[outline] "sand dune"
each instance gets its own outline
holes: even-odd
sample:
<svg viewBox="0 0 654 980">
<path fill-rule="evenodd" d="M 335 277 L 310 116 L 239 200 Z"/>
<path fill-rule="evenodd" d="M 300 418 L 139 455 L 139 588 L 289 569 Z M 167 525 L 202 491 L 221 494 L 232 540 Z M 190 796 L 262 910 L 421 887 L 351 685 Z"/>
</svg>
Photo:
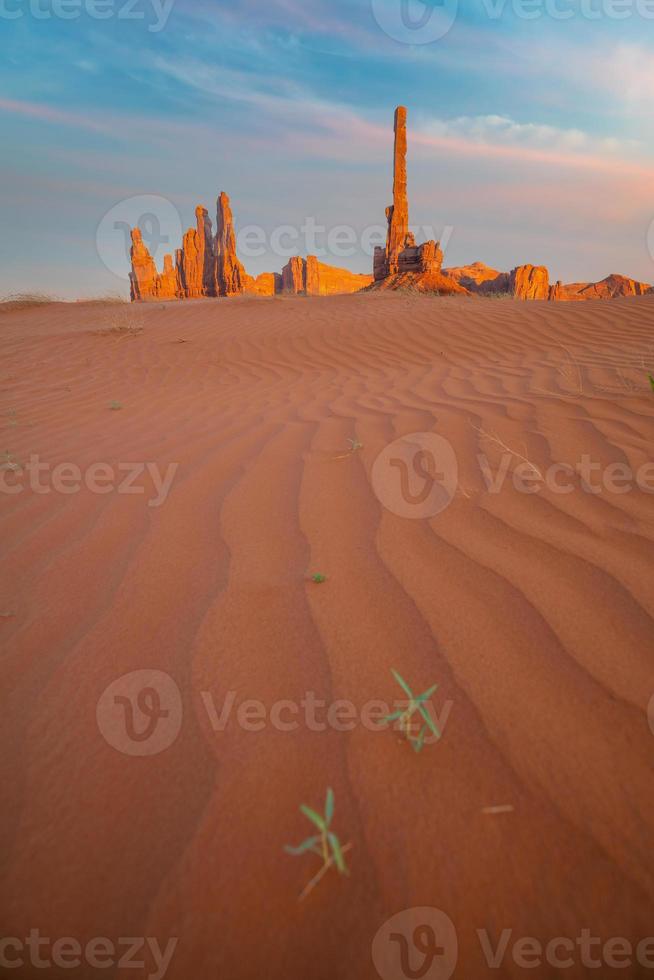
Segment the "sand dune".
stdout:
<svg viewBox="0 0 654 980">
<path fill-rule="evenodd" d="M 179 464 L 162 506 L 148 507 L 154 491 L 147 471 L 135 480 L 146 493 L 33 492 L 2 495 L 2 581 L 0 587 L 3 704 L 1 749 L 4 935 L 24 936 L 35 926 L 48 937 L 179 937 L 167 978 L 373 978 L 371 943 L 384 920 L 410 906 L 433 906 L 446 912 L 458 930 L 458 978 L 524 976 L 509 954 L 498 971 L 484 962 L 476 930 L 536 937 L 625 937 L 635 943 L 654 932 L 652 735 L 646 714 L 653 683 L 652 492 L 585 492 L 576 475 L 571 492 L 518 492 L 511 477 L 519 464 L 526 475 L 589 456 L 601 469 L 620 462 L 636 473 L 652 459 L 654 398 L 646 374 L 654 369 L 654 295 L 585 305 L 371 294 L 329 298 L 207 301 L 129 307 L 58 303 L 1 316 L 0 477 L 15 486 L 31 453 L 53 466 L 150 462 L 162 471 Z M 220 708 L 225 697 L 299 704 L 309 691 L 326 702 L 398 698 L 392 667 L 422 690 L 437 682 L 436 711 L 451 703 L 441 741 L 416 754 L 391 731 L 312 729 L 245 731 L 232 715 L 224 731 L 213 731 L 206 695 Z M 452 444 L 458 463 L 458 489 L 450 505 L 432 518 L 404 519 L 382 505 L 370 474 L 378 454 L 398 436 L 436 432 Z M 135 758 L 110 745 L 98 730 L 97 703 L 110 682 L 143 668 L 167 672 L 180 690 L 184 721 L 172 745 L 155 755 Z M 328 784 L 336 791 L 335 828 L 349 844 L 350 878 L 330 872 L 304 902 L 296 900 L 319 862 L 282 852 L 309 832 L 298 804 L 320 805 Z M 508 446 L 508 476 L 500 493 L 489 493 L 477 455 L 484 454 L 494 475 L 501 463 Z M 149 970 L 105 969 L 106 977 L 147 977 Z M 576 957 L 567 977 L 598 976 Z M 562 974 L 546 964 L 529 972 L 537 978 Z M 83 967 L 48 974 L 87 977 Z M 635 965 L 622 976 L 647 975 Z"/>
</svg>

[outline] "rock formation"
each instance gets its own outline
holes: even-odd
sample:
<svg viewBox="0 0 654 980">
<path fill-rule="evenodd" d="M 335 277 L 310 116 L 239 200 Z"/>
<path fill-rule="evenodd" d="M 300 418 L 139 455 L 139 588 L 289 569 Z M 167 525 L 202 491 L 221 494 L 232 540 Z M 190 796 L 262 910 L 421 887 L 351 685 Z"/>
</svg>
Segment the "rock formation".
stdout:
<svg viewBox="0 0 654 980">
<path fill-rule="evenodd" d="M 162 299 L 176 298 L 182 294 L 177 270 L 173 265 L 172 255 L 166 254 L 164 258 L 164 269 L 162 274 L 158 274 L 155 263 L 143 241 L 140 229 L 136 228 L 131 231 L 131 238 L 132 244 L 130 253 L 132 269 L 130 276 L 130 296 L 133 301 L 151 298 Z"/>
<path fill-rule="evenodd" d="M 281 273 L 263 273 L 254 278 L 247 274 L 236 253 L 236 239 L 229 197 L 222 191 L 217 200 L 216 237 L 212 236 L 211 222 L 204 207 L 196 207 L 196 226 L 184 234 L 182 248 L 176 249 L 174 265 L 172 255 L 165 255 L 163 272 L 159 274 L 138 228 L 132 230 L 130 293 L 132 301 L 209 297 L 227 297 L 242 294 L 273 296 L 282 292 L 307 295 L 323 295 L 356 292 L 372 283 L 372 277 L 319 263 L 316 256 L 291 258 Z"/>
<path fill-rule="evenodd" d="M 513 269 L 509 275 L 509 292 L 516 298 L 526 300 L 549 299 L 549 276 L 547 268 L 543 266 L 535 266 L 526 264 Z"/>
<path fill-rule="evenodd" d="M 406 121 L 407 112 L 406 107 L 400 106 L 395 109 L 394 126 L 393 189 L 393 204 L 386 209 L 387 225 L 385 275 L 395 275 L 399 270 L 399 257 L 406 245 L 406 241 L 409 230 L 406 159 L 407 147 Z"/>
<path fill-rule="evenodd" d="M 196 226 L 184 233 L 182 247 L 176 250 L 174 263 L 171 255 L 165 255 L 163 271 L 159 273 L 137 227 L 132 230 L 130 293 L 132 301 L 203 297 L 227 297 L 242 294 L 272 296 L 282 293 L 311 296 L 353 292 L 365 289 L 398 289 L 432 293 L 486 296 L 506 294 L 522 300 L 578 301 L 641 295 L 654 292 L 654 286 L 613 273 L 598 283 L 556 283 L 550 286 L 548 270 L 545 266 L 521 265 L 508 272 L 497 271 L 480 262 L 442 270 L 443 253 L 439 243 L 432 240 L 418 245 L 409 229 L 409 212 L 407 190 L 407 109 L 398 105 L 394 114 L 393 202 L 386 210 L 387 225 L 386 245 L 374 248 L 373 276 L 357 274 L 319 262 L 316 256 L 293 256 L 279 273 L 263 273 L 254 278 L 248 274 L 237 256 L 233 217 L 228 196 L 222 191 L 217 200 L 216 234 L 213 238 L 211 222 L 204 207 L 196 207 Z"/>
<path fill-rule="evenodd" d="M 217 200 L 217 227 L 214 250 L 215 262 L 215 296 L 228 296 L 237 295 L 245 291 L 252 280 L 247 274 L 236 254 L 236 243 L 229 197 L 222 191 Z"/>
<path fill-rule="evenodd" d="M 406 159 L 407 145 L 406 125 L 407 109 L 399 105 L 395 112 L 394 123 L 393 191 L 393 204 L 386 208 L 387 228 L 386 247 L 375 247 L 373 262 L 373 273 L 374 281 L 369 289 L 414 289 L 424 292 L 449 293 L 467 293 L 466 289 L 453 280 L 442 275 L 441 270 L 443 255 L 439 242 L 431 241 L 416 246 L 414 235 L 409 231 L 409 218 Z"/>
<path fill-rule="evenodd" d="M 292 257 L 282 271 L 281 291 L 288 294 L 317 295 L 327 295 L 349 293 L 358 291 L 370 285 L 372 281 L 372 277 L 368 275 L 353 273 L 348 270 L 335 267 L 319 262 L 316 257 L 310 255 L 306 259 L 296 256 Z"/>
<path fill-rule="evenodd" d="M 305 269 L 306 265 L 305 260 L 298 256 L 292 256 L 282 270 L 282 290 L 287 293 L 300 294 L 305 291 Z"/>
<path fill-rule="evenodd" d="M 561 301 L 566 299 L 565 289 L 561 281 L 557 280 L 555 284 L 550 286 L 548 298 L 551 301 Z"/>
<path fill-rule="evenodd" d="M 318 261 L 316 256 L 308 255 L 305 263 L 304 274 L 304 283 L 306 295 L 319 295 L 320 291 L 320 270 Z M 344 270 L 338 270 L 339 272 Z"/>
<path fill-rule="evenodd" d="M 596 283 L 582 283 L 560 284 L 560 295 L 555 298 L 570 301 L 581 301 L 597 299 L 609 299 L 626 296 L 640 296 L 652 291 L 652 286 L 618 274 L 611 274 L 604 279 Z"/>
<path fill-rule="evenodd" d="M 442 270 L 444 275 L 453 279 L 470 292 L 484 295 L 508 293 L 509 289 L 509 273 L 500 272 L 478 261 L 468 266 L 453 267 Z"/>
<path fill-rule="evenodd" d="M 177 266 L 180 271 L 180 277 L 184 295 L 190 298 L 204 296 L 213 295 L 214 291 L 213 258 L 213 248 L 211 223 L 205 208 L 198 206 L 195 211 L 196 217 L 196 229 L 190 228 L 183 237 L 183 248 L 177 252 Z"/>
</svg>

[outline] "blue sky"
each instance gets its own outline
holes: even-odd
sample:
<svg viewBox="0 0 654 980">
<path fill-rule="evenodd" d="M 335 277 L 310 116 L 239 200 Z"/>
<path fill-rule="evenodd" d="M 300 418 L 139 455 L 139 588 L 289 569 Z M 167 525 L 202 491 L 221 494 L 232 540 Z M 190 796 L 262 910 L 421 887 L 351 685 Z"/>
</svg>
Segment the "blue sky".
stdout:
<svg viewBox="0 0 654 980">
<path fill-rule="evenodd" d="M 654 0 L 461 0 L 431 0 L 433 14 L 418 0 L 244 0 L 236 5 L 214 0 L 79 0 L 0 0 L 0 123 L 2 127 L 0 294 L 40 289 L 68 298 L 127 291 L 124 224 L 153 214 L 161 232 L 153 245 L 158 262 L 193 221 L 195 204 L 204 203 L 213 219 L 218 192 L 229 193 L 239 233 L 259 226 L 263 244 L 242 257 L 249 272 L 278 271 L 287 259 L 270 239 L 284 225 L 297 231 L 282 236 L 285 252 L 306 253 L 306 219 L 326 228 L 317 238 L 321 259 L 359 271 L 371 269 L 365 230 L 382 223 L 390 195 L 393 108 L 401 102 L 409 108 L 409 186 L 411 221 L 424 239 L 431 230 L 446 243 L 446 265 L 482 260 L 501 270 L 523 262 L 548 265 L 552 279 L 598 279 L 614 271 L 654 282 L 654 264 L 646 242 L 654 211 L 654 131 L 652 127 Z M 398 41 L 402 1 L 408 17 L 451 28 L 429 44 L 417 28 Z M 350 226 L 354 244 L 334 249 L 335 226 Z"/>
</svg>

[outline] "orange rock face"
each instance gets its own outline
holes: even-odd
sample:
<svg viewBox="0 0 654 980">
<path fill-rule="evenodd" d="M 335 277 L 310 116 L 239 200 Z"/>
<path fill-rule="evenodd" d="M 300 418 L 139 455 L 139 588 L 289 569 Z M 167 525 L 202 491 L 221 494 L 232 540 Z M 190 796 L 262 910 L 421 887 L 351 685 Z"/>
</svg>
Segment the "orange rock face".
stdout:
<svg viewBox="0 0 654 980">
<path fill-rule="evenodd" d="M 407 143 L 406 125 L 407 111 L 405 107 L 400 106 L 395 109 L 394 126 L 393 191 L 393 204 L 386 209 L 388 225 L 386 247 L 386 275 L 393 275 L 399 271 L 399 256 L 405 246 L 409 228 L 406 161 Z"/>
<path fill-rule="evenodd" d="M 217 201 L 217 227 L 214 247 L 215 263 L 215 294 L 219 296 L 230 296 L 242 293 L 251 280 L 237 256 L 233 219 L 229 197 L 222 191 Z"/>
<path fill-rule="evenodd" d="M 443 255 L 439 242 L 431 241 L 416 246 L 415 235 L 409 231 L 409 212 L 407 190 L 407 170 L 406 166 L 407 136 L 406 128 L 407 112 L 406 107 L 400 106 L 395 110 L 394 125 L 393 189 L 393 204 L 386 209 L 387 227 L 386 247 L 375 247 L 373 262 L 373 279 L 376 284 L 385 284 L 379 288 L 409 288 L 409 282 L 419 291 L 444 292 L 466 292 L 441 274 Z"/>
<path fill-rule="evenodd" d="M 566 300 L 565 288 L 560 280 L 558 280 L 554 285 L 550 286 L 548 299 L 551 301 L 559 301 Z"/>
<path fill-rule="evenodd" d="M 196 297 L 212 295 L 214 291 L 213 282 L 213 248 L 211 223 L 205 208 L 198 206 L 195 211 L 196 217 L 196 229 L 190 228 L 184 235 L 181 253 L 181 261 L 178 253 L 177 265 L 181 270 L 183 294 L 188 297 Z"/>
<path fill-rule="evenodd" d="M 345 269 L 328 265 L 324 263 L 317 262 L 319 286 L 318 291 L 319 295 L 345 294 L 359 291 L 369 286 L 373 281 L 373 276 L 364 274 L 354 273 Z"/>
<path fill-rule="evenodd" d="M 277 293 L 282 291 L 282 279 L 280 274 L 276 273 L 262 273 L 250 281 L 246 286 L 245 290 L 247 293 L 265 296 L 273 296 Z"/>
<path fill-rule="evenodd" d="M 319 295 L 320 291 L 320 277 L 319 264 L 316 256 L 308 255 L 306 261 L 304 271 L 304 281 L 305 291 L 307 295 Z"/>
<path fill-rule="evenodd" d="M 298 256 L 292 256 L 282 270 L 282 291 L 287 293 L 298 294 L 304 293 L 305 289 L 305 260 Z"/>
<path fill-rule="evenodd" d="M 549 299 L 549 276 L 547 268 L 543 266 L 522 265 L 513 269 L 509 275 L 509 290 L 516 299 L 530 300 Z"/>
<path fill-rule="evenodd" d="M 383 279 L 375 281 L 367 288 L 371 291 L 395 290 L 397 291 L 427 293 L 438 295 L 470 295 L 469 291 L 461 285 L 453 278 L 439 271 L 431 272 L 401 272 Z"/>
<path fill-rule="evenodd" d="M 282 270 L 282 279 L 281 292 L 306 295 L 329 295 L 349 293 L 361 290 L 372 283 L 372 276 L 368 275 L 353 273 L 348 270 L 320 263 L 315 256 L 308 256 L 306 260 L 298 256 L 293 256 Z"/>
<path fill-rule="evenodd" d="M 561 295 L 555 298 L 571 301 L 580 301 L 596 299 L 610 299 L 623 296 L 632 296 L 643 295 L 651 291 L 653 286 L 618 274 L 611 274 L 597 283 L 574 283 L 561 286 Z"/>
<path fill-rule="evenodd" d="M 443 273 L 453 279 L 471 293 L 488 294 L 507 293 L 509 289 L 509 274 L 494 269 L 478 261 L 469 265 L 444 269 Z"/>
<path fill-rule="evenodd" d="M 140 300 L 153 297 L 156 293 L 156 281 L 158 277 L 155 263 L 142 240 L 142 234 L 139 228 L 135 228 L 130 231 L 132 243 L 130 253 L 132 270 L 130 275 L 131 295 L 132 300 Z"/>
<path fill-rule="evenodd" d="M 143 241 L 140 229 L 136 228 L 131 231 L 132 244 L 130 253 L 132 268 L 130 276 L 130 295 L 132 300 L 165 299 L 171 299 L 178 298 L 182 293 L 177 269 L 173 265 L 172 255 L 167 254 L 164 258 L 164 271 L 158 275 L 155 263 Z"/>
</svg>

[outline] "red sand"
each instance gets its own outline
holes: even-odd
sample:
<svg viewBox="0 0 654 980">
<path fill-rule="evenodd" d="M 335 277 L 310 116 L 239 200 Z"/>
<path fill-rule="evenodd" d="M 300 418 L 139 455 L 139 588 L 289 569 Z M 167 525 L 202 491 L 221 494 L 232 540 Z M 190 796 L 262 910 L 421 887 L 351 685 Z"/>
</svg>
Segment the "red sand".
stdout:
<svg viewBox="0 0 654 980">
<path fill-rule="evenodd" d="M 0 626 L 3 698 L 1 756 L 3 936 L 25 937 L 32 927 L 49 937 L 180 937 L 166 976 L 172 979 L 360 980 L 376 977 L 370 943 L 386 918 L 410 906 L 434 906 L 449 914 L 459 934 L 457 978 L 523 977 L 508 953 L 501 970 L 488 970 L 476 934 L 576 938 L 585 927 L 604 940 L 620 936 L 635 942 L 654 933 L 652 736 L 646 714 L 653 691 L 652 494 L 518 493 L 509 480 L 500 494 L 488 494 L 475 455 L 485 451 L 495 470 L 500 452 L 477 429 L 496 435 L 543 470 L 554 461 L 575 462 L 582 456 L 639 467 L 652 458 L 654 397 L 646 379 L 654 367 L 654 297 L 568 305 L 380 295 L 317 299 L 206 301 L 135 307 L 60 304 L 1 315 L 0 445 L 21 462 L 34 452 L 49 463 L 179 462 L 169 497 L 160 508 L 147 508 L 143 494 L 2 494 Z M 233 716 L 224 732 L 213 732 L 200 692 L 211 692 L 218 709 L 229 690 L 271 706 L 280 699 L 395 700 L 394 666 L 421 691 L 437 681 L 436 709 L 453 702 L 442 740 L 416 755 L 390 731 L 243 731 Z M 428 520 L 405 520 L 382 508 L 370 485 L 371 464 L 388 442 L 415 431 L 436 431 L 451 442 L 458 456 L 460 489 L 447 510 Z M 113 679 L 144 667 L 168 672 L 181 690 L 184 715 L 180 736 L 162 753 L 138 759 L 105 742 L 96 723 L 97 700 Z M 321 806 L 328 784 L 336 790 L 335 828 L 349 851 L 350 878 L 330 872 L 302 904 L 296 898 L 320 863 L 282 851 L 311 832 L 297 805 Z M 145 978 L 148 969 L 50 970 L 47 976 Z M 614 975 L 582 966 L 577 955 L 571 970 L 530 969 L 531 977 Z M 306 580 L 311 571 L 328 576 L 321 586 Z M 135 337 L 111 327 L 143 326 Z M 650 975 L 636 965 L 618 976 Z M 20 977 L 47 975 L 27 966 Z"/>
</svg>

